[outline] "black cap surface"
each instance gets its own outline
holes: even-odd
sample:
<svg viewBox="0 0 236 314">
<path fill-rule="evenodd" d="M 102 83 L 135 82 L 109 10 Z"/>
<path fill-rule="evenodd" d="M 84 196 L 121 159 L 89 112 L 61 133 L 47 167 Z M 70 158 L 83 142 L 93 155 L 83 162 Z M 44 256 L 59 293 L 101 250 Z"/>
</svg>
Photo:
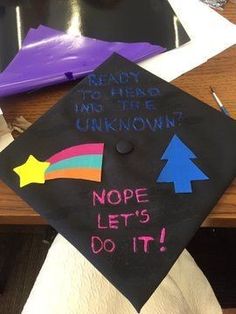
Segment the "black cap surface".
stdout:
<svg viewBox="0 0 236 314">
<path fill-rule="evenodd" d="M 139 311 L 166 275 L 184 248 L 235 176 L 236 170 L 236 125 L 235 121 L 166 82 L 156 77 L 135 64 L 117 55 L 113 55 L 93 73 L 83 80 L 67 95 L 0 154 L 0 178 L 37 211 L 81 252 L 135 307 Z"/>
</svg>

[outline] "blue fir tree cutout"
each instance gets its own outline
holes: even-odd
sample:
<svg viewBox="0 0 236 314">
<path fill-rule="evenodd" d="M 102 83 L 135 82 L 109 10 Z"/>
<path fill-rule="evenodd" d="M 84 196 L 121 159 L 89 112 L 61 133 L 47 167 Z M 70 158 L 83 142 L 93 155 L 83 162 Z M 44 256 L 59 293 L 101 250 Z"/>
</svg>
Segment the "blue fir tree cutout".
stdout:
<svg viewBox="0 0 236 314">
<path fill-rule="evenodd" d="M 203 180 L 207 180 L 209 179 L 194 163 L 191 159 L 195 159 L 197 158 L 191 150 L 181 141 L 177 135 L 174 135 L 164 153 L 161 160 L 168 160 L 157 179 L 157 183 L 174 183 L 175 193 L 192 193 L 192 186 L 191 181 Z"/>
</svg>

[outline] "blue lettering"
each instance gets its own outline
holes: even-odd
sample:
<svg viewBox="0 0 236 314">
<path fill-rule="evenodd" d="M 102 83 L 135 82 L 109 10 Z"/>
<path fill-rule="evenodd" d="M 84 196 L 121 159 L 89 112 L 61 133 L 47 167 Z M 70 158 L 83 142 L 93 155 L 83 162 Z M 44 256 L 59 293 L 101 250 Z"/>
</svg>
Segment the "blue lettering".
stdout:
<svg viewBox="0 0 236 314">
<path fill-rule="evenodd" d="M 117 84 L 121 83 L 120 80 L 120 78 L 117 80 L 113 74 L 109 74 L 111 75 L 108 75 L 107 81 L 108 79 L 107 83 L 110 84 L 116 83 Z"/>
<path fill-rule="evenodd" d="M 111 91 L 111 96 L 114 97 L 114 96 L 123 97 L 123 92 L 121 88 L 112 88 Z"/>
<path fill-rule="evenodd" d="M 176 127 L 176 120 L 174 120 L 173 116 L 165 115 L 153 118 L 143 117 L 137 116 L 133 118 L 107 118 L 109 117 L 101 118 L 88 118 L 83 120 L 79 118 L 77 119 L 76 124 L 77 129 L 82 132 L 86 132 L 90 131 L 97 132 L 131 132 L 129 131 L 141 132 L 147 129 L 153 132 L 156 132 L 166 128 L 166 129 Z"/>
<path fill-rule="evenodd" d="M 116 118 L 111 120 L 110 122 L 109 119 L 110 118 L 106 118 L 104 119 L 105 127 L 106 132 L 115 131 L 116 133 L 117 129 L 113 126 L 114 122 L 115 124 L 117 120 Z"/>
<path fill-rule="evenodd" d="M 139 88 L 136 88 L 136 96 L 139 97 L 146 96 L 146 94 L 143 89 Z"/>
<path fill-rule="evenodd" d="M 175 127 L 175 122 L 174 118 L 170 119 L 167 115 L 165 116 L 166 122 L 166 126 L 167 128 L 174 127 Z"/>
<path fill-rule="evenodd" d="M 146 118 L 146 122 L 151 131 L 155 132 L 156 131 L 156 127 L 155 122 L 153 126 L 151 122 L 148 118 Z"/>
<path fill-rule="evenodd" d="M 80 112 L 82 113 L 86 112 L 87 113 L 91 111 L 91 107 L 90 104 L 81 104 L 80 108 Z"/>
<path fill-rule="evenodd" d="M 125 97 L 129 98 L 140 97 L 155 97 L 160 95 L 160 90 L 157 88 L 152 88 L 144 89 L 139 87 L 135 88 L 131 88 L 127 87 L 128 88 L 122 88 L 112 87 L 110 93 L 112 97 Z"/>
<path fill-rule="evenodd" d="M 183 114 L 182 112 L 173 112 L 174 115 L 176 115 L 178 123 L 179 122 L 182 120 Z"/>
<path fill-rule="evenodd" d="M 159 117 L 154 119 L 154 121 L 155 131 L 158 127 L 158 129 L 162 129 L 164 127 L 163 116 L 161 116 Z"/>
<path fill-rule="evenodd" d="M 101 98 L 101 92 L 99 91 L 94 91 L 91 93 L 91 97 L 93 100 L 97 100 Z"/>
<path fill-rule="evenodd" d="M 96 74 L 91 74 L 87 76 L 88 82 L 90 86 L 100 86 L 99 81 L 97 78 Z"/>
<path fill-rule="evenodd" d="M 154 105 L 154 100 L 149 100 L 145 101 L 144 105 L 147 110 L 152 111 L 156 109 Z"/>
<path fill-rule="evenodd" d="M 130 102 L 130 107 L 132 110 L 136 110 L 140 109 L 140 107 L 139 102 L 133 101 Z"/>
<path fill-rule="evenodd" d="M 78 113 L 84 113 L 97 112 L 101 112 L 103 111 L 103 107 L 104 106 L 93 103 L 89 103 L 85 104 L 84 103 L 82 104 L 76 104 L 75 107 L 75 112 Z"/>
<path fill-rule="evenodd" d="M 93 111 L 99 113 L 97 112 L 102 112 L 103 111 L 103 107 L 100 103 L 100 105 L 96 104 L 93 104 Z"/>
<path fill-rule="evenodd" d="M 84 90 L 79 90 L 76 92 L 82 94 L 82 99 L 85 100 L 86 100 L 87 96 L 88 97 L 94 100 L 97 100 L 101 98 L 101 93 L 100 91 Z"/>
<path fill-rule="evenodd" d="M 122 111 L 124 111 L 129 107 L 128 104 L 129 106 L 129 101 L 127 100 L 118 100 L 118 102 L 122 107 Z"/>
<path fill-rule="evenodd" d="M 77 104 L 75 104 L 74 107 L 76 113 L 80 112 L 80 106 Z"/>
<path fill-rule="evenodd" d="M 88 130 L 88 122 L 86 119 L 86 126 L 82 127 L 81 124 L 81 120 L 78 118 L 76 122 L 76 126 L 79 131 L 83 132 L 87 132 Z"/>
<path fill-rule="evenodd" d="M 126 72 L 121 72 L 120 75 L 120 83 L 123 84 L 129 83 L 128 82 L 129 78 L 129 74 Z"/>
<path fill-rule="evenodd" d="M 102 86 L 107 85 L 107 75 L 105 74 L 101 74 L 98 76 L 99 82 L 99 86 Z"/>
<path fill-rule="evenodd" d="M 125 88 L 125 91 L 126 97 L 135 97 L 136 95 L 135 90 L 131 88 Z"/>
<path fill-rule="evenodd" d="M 159 88 L 154 88 L 156 87 L 152 88 L 148 88 L 147 92 L 149 96 L 155 97 L 153 96 L 159 96 L 160 95 L 160 91 Z"/>
<path fill-rule="evenodd" d="M 139 81 L 139 77 L 141 73 L 139 72 L 129 72 L 130 76 L 132 76 L 133 77 L 135 82 L 138 83 Z"/>
<path fill-rule="evenodd" d="M 122 107 L 122 111 L 129 110 L 138 110 L 140 109 L 140 105 L 139 102 L 135 101 L 123 100 L 118 100 L 118 102 Z"/>
<path fill-rule="evenodd" d="M 143 131 L 145 128 L 145 122 L 143 118 L 139 117 L 135 117 L 133 120 L 133 127 L 135 131 Z"/>
<path fill-rule="evenodd" d="M 82 99 L 85 100 L 86 99 L 86 95 L 87 91 L 83 90 L 78 90 L 77 92 L 82 94 Z"/>
<path fill-rule="evenodd" d="M 121 72 L 116 74 L 109 73 L 111 74 L 91 74 L 87 76 L 89 86 L 103 86 L 113 84 L 127 84 L 131 81 L 137 83 L 139 82 L 139 78 L 140 72 Z"/>
<path fill-rule="evenodd" d="M 125 122 L 124 120 L 120 119 L 120 122 L 119 131 L 124 131 L 122 130 L 129 131 L 130 131 L 130 119 L 129 119 Z"/>
<path fill-rule="evenodd" d="M 91 130 L 95 132 L 95 131 L 99 131 L 102 132 L 102 125 L 101 120 L 100 118 L 99 123 L 98 125 L 98 120 L 94 118 L 95 119 L 91 119 L 90 124 L 90 126 L 89 124 Z"/>
</svg>

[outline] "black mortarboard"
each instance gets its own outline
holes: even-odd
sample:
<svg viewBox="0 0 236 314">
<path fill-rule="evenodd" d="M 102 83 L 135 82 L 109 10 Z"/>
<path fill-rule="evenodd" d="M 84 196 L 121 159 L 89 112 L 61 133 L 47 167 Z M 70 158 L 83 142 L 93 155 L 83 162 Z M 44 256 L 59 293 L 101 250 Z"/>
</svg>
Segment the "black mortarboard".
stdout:
<svg viewBox="0 0 236 314">
<path fill-rule="evenodd" d="M 236 125 L 235 121 L 203 103 L 131 62 L 117 55 L 113 55 L 93 73 L 83 80 L 67 95 L 0 154 L 0 177 L 78 249 L 135 307 L 139 311 L 163 279 L 198 228 L 235 176 L 236 170 Z"/>
</svg>

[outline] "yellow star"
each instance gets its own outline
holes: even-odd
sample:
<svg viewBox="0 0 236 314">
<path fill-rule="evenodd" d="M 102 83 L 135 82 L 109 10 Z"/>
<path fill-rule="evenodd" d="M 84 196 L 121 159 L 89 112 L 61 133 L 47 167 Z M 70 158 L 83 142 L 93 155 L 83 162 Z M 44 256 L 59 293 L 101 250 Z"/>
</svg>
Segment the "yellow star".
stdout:
<svg viewBox="0 0 236 314">
<path fill-rule="evenodd" d="M 30 155 L 26 162 L 20 166 L 17 167 L 12 170 L 17 173 L 17 174 L 20 178 L 20 187 L 23 187 L 31 183 L 38 183 L 42 184 L 45 183 L 45 172 L 48 167 L 49 167 L 50 163 L 48 162 L 42 162 L 38 160 L 32 155 Z"/>
</svg>

